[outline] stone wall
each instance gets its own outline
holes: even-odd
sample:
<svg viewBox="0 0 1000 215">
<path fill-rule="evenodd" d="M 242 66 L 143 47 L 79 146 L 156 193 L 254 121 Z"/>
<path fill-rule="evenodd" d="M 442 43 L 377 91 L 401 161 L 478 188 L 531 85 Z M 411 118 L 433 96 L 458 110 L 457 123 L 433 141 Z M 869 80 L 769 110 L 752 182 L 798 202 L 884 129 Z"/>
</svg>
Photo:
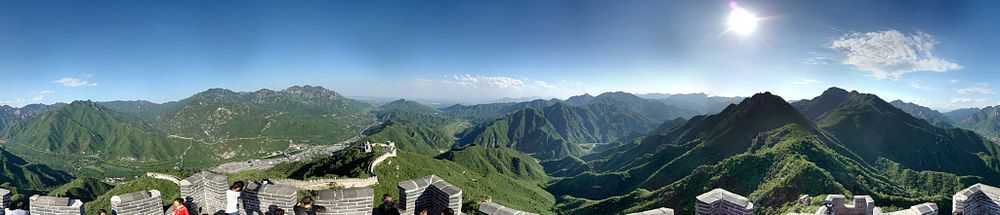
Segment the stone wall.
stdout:
<svg viewBox="0 0 1000 215">
<path fill-rule="evenodd" d="M 189 205 L 189 209 L 196 214 L 213 214 L 218 211 L 224 210 L 225 198 L 225 192 L 228 188 L 228 178 L 224 175 L 204 171 L 193 175 L 183 180 L 178 183 L 180 188 L 181 195 Z"/>
<path fill-rule="evenodd" d="M 110 199 L 112 214 L 117 215 L 158 215 L 163 213 L 162 208 L 162 201 L 160 192 L 156 190 L 151 190 L 147 191 L 142 191 L 113 196 Z"/>
<path fill-rule="evenodd" d="M 284 210 L 288 214 L 293 213 L 293 208 L 297 202 L 298 194 L 297 189 L 291 186 L 275 184 L 264 184 L 254 182 L 256 183 L 250 183 L 242 192 L 241 197 L 243 204 L 243 210 L 248 214 L 255 212 L 265 213 L 277 208 Z"/>
<path fill-rule="evenodd" d="M 479 204 L 478 214 L 483 215 L 537 215 L 537 214 L 516 210 L 496 203 L 490 202 L 484 202 Z"/>
<path fill-rule="evenodd" d="M 832 203 L 832 210 L 839 215 L 868 215 L 879 214 L 881 211 L 875 204 L 873 199 L 869 196 L 865 195 L 857 195 L 853 197 L 853 203 L 849 205 L 847 203 L 846 197 L 842 195 L 828 195 L 825 200 Z M 822 207 L 820 212 L 825 212 Z"/>
<path fill-rule="evenodd" d="M 10 191 L 6 189 L 0 189 L 0 211 L 3 211 L 3 209 L 10 209 L 12 206 L 12 201 L 11 199 L 12 195 Z"/>
<path fill-rule="evenodd" d="M 352 188 L 320 191 L 314 199 L 316 205 L 324 207 L 326 211 L 317 214 L 321 215 L 371 215 L 374 207 L 373 202 L 374 189 L 366 187 L 364 188 Z"/>
<path fill-rule="evenodd" d="M 626 215 L 674 215 L 674 211 L 672 209 L 668 208 L 661 208 L 663 207 L 651 210 L 649 210 L 637 213 L 632 213 Z"/>
<path fill-rule="evenodd" d="M 924 203 L 919 205 L 911 206 L 909 209 L 892 212 L 887 213 L 883 213 L 883 215 L 937 215 L 939 211 L 938 206 L 934 203 Z"/>
<path fill-rule="evenodd" d="M 457 212 L 461 211 L 462 205 L 462 190 L 459 188 L 448 183 L 437 176 L 432 175 L 412 180 L 398 182 L 399 198 L 399 205 L 401 214 L 410 215 L 418 213 L 422 209 L 429 209 L 429 215 L 439 215 L 446 208 L 450 208 Z"/>
<path fill-rule="evenodd" d="M 375 186 L 378 182 L 377 176 L 374 176 L 366 178 L 349 178 L 327 179 L 300 180 L 292 179 L 280 179 L 273 181 L 276 184 L 286 185 L 295 187 L 301 190 L 324 190 L 332 187 L 350 188 L 365 187 Z"/>
<path fill-rule="evenodd" d="M 80 215 L 84 214 L 84 204 L 82 201 L 75 199 L 71 199 L 63 197 L 56 197 L 35 195 L 29 198 L 29 211 L 34 215 Z"/>
<path fill-rule="evenodd" d="M 990 186 L 982 184 L 976 184 L 960 191 L 955 194 L 952 199 L 953 203 L 952 205 L 953 211 L 965 214 L 1000 214 L 1000 189 Z"/>
<path fill-rule="evenodd" d="M 712 215 L 716 214 L 739 215 L 750 215 L 753 211 L 753 204 L 746 198 L 740 195 L 721 189 L 717 188 L 696 197 L 697 201 L 696 210 L 696 215 Z"/>
</svg>

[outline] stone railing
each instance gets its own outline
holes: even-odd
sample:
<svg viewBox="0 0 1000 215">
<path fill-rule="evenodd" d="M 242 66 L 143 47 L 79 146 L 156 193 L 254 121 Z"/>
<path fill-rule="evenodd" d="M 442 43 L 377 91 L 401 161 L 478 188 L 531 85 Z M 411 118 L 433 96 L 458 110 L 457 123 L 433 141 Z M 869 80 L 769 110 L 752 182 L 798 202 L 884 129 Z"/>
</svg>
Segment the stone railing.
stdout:
<svg viewBox="0 0 1000 215">
<path fill-rule="evenodd" d="M 171 175 L 162 173 L 150 172 L 146 172 L 146 176 L 158 179 L 170 181 L 176 184 L 180 184 L 181 179 L 176 176 Z"/>
<path fill-rule="evenodd" d="M 394 144 L 390 145 L 389 146 L 390 150 L 389 152 L 382 155 L 381 155 L 374 160 L 369 168 L 369 172 L 374 175 L 375 173 L 375 169 L 377 165 L 386 160 L 389 158 L 396 157 L 397 155 L 397 150 Z"/>
<path fill-rule="evenodd" d="M 348 188 L 366 187 L 375 185 L 379 182 L 377 176 L 373 176 L 366 178 L 351 178 L 329 179 L 298 180 L 294 179 L 284 179 L 274 180 L 273 183 L 278 184 L 292 186 L 302 190 L 320 190 L 327 189 L 331 187 Z"/>
<path fill-rule="evenodd" d="M 378 184 L 378 178 L 375 174 L 375 168 L 380 164 L 390 158 L 397 156 L 398 150 L 393 142 L 388 144 L 377 144 L 390 149 L 389 152 L 383 154 L 375 158 L 368 169 L 373 176 L 366 178 L 349 178 L 327 179 L 300 180 L 292 179 L 280 179 L 273 181 L 275 184 L 279 184 L 291 186 L 304 190 L 320 190 L 327 189 L 331 187 L 350 188 L 366 187 Z"/>
</svg>

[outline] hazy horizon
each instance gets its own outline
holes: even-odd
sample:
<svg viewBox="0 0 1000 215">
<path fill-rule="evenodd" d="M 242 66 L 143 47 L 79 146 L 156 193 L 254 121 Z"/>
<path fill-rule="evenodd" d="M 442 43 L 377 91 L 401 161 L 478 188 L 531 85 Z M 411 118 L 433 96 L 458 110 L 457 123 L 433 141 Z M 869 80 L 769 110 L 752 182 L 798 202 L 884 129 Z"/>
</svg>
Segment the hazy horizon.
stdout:
<svg viewBox="0 0 1000 215">
<path fill-rule="evenodd" d="M 619 91 L 635 93 L 703 93 L 720 96 L 746 96 L 767 90 L 790 100 L 813 98 L 830 86 L 876 94 L 885 99 L 912 102 L 940 110 L 997 105 L 999 101 L 992 88 L 1000 78 L 992 69 L 1000 66 L 991 52 L 1000 48 L 1000 41 L 990 39 L 998 29 L 989 21 L 996 16 L 983 5 L 960 2 L 914 1 L 888 1 L 806 2 L 778 1 L 609 2 L 593 1 L 422 2 L 418 1 L 362 2 L 144 2 L 122 1 L 71 3 L 54 6 L 38 2 L 0 2 L 0 76 L 4 77 L 0 103 L 15 106 L 83 100 L 147 100 L 157 102 L 175 101 L 212 87 L 251 92 L 260 88 L 281 89 L 294 85 L 318 85 L 354 97 L 392 97 L 473 103 L 508 98 L 564 98 L 575 95 Z M 727 19 L 736 8 L 750 12 L 752 23 L 734 27 Z"/>
</svg>

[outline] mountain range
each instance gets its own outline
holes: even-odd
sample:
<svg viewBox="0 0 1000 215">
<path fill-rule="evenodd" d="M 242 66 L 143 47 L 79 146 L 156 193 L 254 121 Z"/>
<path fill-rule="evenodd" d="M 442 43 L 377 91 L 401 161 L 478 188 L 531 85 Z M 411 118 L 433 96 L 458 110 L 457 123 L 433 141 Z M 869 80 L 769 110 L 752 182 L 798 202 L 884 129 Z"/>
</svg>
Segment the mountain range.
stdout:
<svg viewBox="0 0 1000 215">
<path fill-rule="evenodd" d="M 762 214 L 791 213 L 800 194 L 869 194 L 883 207 L 905 207 L 924 202 L 935 202 L 947 212 L 952 193 L 975 183 L 1000 184 L 1000 148 L 995 142 L 1000 108 L 961 109 L 945 113 L 903 101 L 886 102 L 876 95 L 832 87 L 815 98 L 789 102 L 767 91 L 747 97 L 714 97 L 703 94 L 635 94 L 615 92 L 556 99 L 435 107 L 404 99 L 373 104 L 351 99 L 323 87 L 295 86 L 276 91 L 236 92 L 224 89 L 210 89 L 181 100 L 162 104 L 144 101 L 77 101 L 66 104 L 31 105 L 20 108 L 0 106 L 0 155 L 4 170 L 0 175 L 0 187 L 14 188 L 19 193 L 50 193 L 99 200 L 114 190 L 144 189 L 140 183 L 113 188 L 92 178 L 139 175 L 146 171 L 197 171 L 224 162 L 254 159 L 292 152 L 302 146 L 362 142 L 394 142 L 401 151 L 375 170 L 383 184 L 376 185 L 377 194 L 399 195 L 392 183 L 433 173 L 464 189 L 469 210 L 479 206 L 474 203 L 487 199 L 514 208 L 542 214 L 615 214 L 669 206 L 682 213 L 693 213 L 694 196 L 717 187 L 748 196 Z M 289 177 L 299 179 L 366 175 L 363 167 L 375 156 L 354 149 L 340 152 L 351 154 L 290 163 L 265 172 L 245 172 L 236 176 Z"/>
</svg>

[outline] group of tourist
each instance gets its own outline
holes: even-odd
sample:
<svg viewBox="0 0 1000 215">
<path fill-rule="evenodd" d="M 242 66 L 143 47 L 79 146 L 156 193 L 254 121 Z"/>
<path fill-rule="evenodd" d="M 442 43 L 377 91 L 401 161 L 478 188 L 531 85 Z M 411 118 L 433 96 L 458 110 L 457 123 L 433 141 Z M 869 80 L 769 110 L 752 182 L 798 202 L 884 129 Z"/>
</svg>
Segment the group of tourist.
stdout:
<svg viewBox="0 0 1000 215">
<path fill-rule="evenodd" d="M 215 215 L 240 215 L 239 204 L 239 199 L 246 183 L 239 181 L 233 183 L 225 193 L 225 202 L 224 209 Z M 314 204 L 313 198 L 307 196 L 300 200 L 298 204 L 294 206 L 294 215 L 315 215 L 319 212 L 324 212 L 325 208 Z M 191 214 L 187 204 L 185 203 L 184 199 L 176 198 L 170 208 L 171 212 L 168 214 L 177 215 L 189 215 Z M 272 215 L 286 215 L 284 209 L 273 206 L 267 209 L 267 212 L 263 212 L 257 211 L 257 214 Z M 269 183 L 271 182 L 265 181 L 262 183 Z"/>
<path fill-rule="evenodd" d="M 384 194 L 382 203 L 375 209 L 373 215 L 400 215 L 399 206 L 393 199 L 389 194 Z M 456 215 L 456 212 L 450 208 L 446 208 L 439 212 L 442 215 Z M 430 215 L 430 208 L 423 208 L 417 210 L 417 215 Z"/>
</svg>

